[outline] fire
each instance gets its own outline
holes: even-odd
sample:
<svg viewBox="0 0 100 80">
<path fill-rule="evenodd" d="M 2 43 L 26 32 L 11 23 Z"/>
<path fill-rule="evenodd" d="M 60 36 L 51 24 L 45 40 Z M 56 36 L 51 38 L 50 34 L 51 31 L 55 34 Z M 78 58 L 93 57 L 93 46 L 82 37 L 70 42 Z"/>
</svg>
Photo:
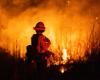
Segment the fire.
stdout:
<svg viewBox="0 0 100 80">
<path fill-rule="evenodd" d="M 60 3 L 59 0 L 52 2 L 52 1 L 54 0 L 50 0 L 51 2 L 47 1 L 48 2 L 47 5 L 44 5 L 42 4 L 38 6 L 38 4 L 34 6 L 34 5 L 31 4 L 34 3 L 34 0 L 33 1 L 32 3 L 24 2 L 26 0 L 19 1 L 21 0 L 13 0 L 13 2 L 10 2 L 9 0 L 9 5 L 5 7 L 0 5 L 0 13 L 1 17 L 0 21 L 0 25 L 2 28 L 0 27 L 0 47 L 4 48 L 9 51 L 10 54 L 15 56 L 19 56 L 24 59 L 25 58 L 26 50 L 26 46 L 30 44 L 31 44 L 31 37 L 35 32 L 33 29 L 33 28 L 38 21 L 43 21 L 46 27 L 46 30 L 44 34 L 45 35 L 51 40 L 51 45 L 49 49 L 49 50 L 53 52 L 55 56 L 56 57 L 50 59 L 53 63 L 58 65 L 63 63 L 64 64 L 70 59 L 76 60 L 84 58 L 86 53 L 85 54 L 86 50 L 91 50 L 90 42 L 89 41 L 91 34 L 91 27 L 95 24 L 95 20 L 94 17 L 89 16 L 90 14 L 85 16 L 80 14 L 84 12 L 79 12 L 83 10 L 80 10 L 80 9 L 83 4 L 79 2 L 72 0 L 66 0 L 69 2 L 63 2 L 63 0 L 61 1 L 61 5 Z M 96 30 L 100 30 L 99 27 L 99 23 L 96 23 L 95 27 L 96 29 L 94 30 L 97 38 L 95 40 L 98 38 L 98 33 L 96 32 L 100 32 Z M 96 16 L 96 21 L 100 20 L 99 19 L 99 17 L 97 18 Z M 25 8 L 27 7 L 23 5 L 26 4 L 28 8 Z M 16 12 L 13 14 L 14 10 Z M 39 3 L 42 1 L 38 0 L 40 1 Z M 85 1 L 84 5 L 86 3 Z M 11 10 L 13 12 L 10 12 Z M 82 8 L 84 11 L 83 7 Z M 6 2 L 5 0 L 4 2 Z M 38 2 L 37 0 L 36 2 Z M 61 8 L 62 6 L 62 10 Z M 45 2 L 44 3 L 46 4 Z M 21 6 L 18 6 L 19 5 Z M 26 9 L 23 9 L 24 8 Z M 10 11 L 9 10 L 10 8 Z M 17 14 L 18 13 L 20 14 Z M 11 16 L 12 15 L 14 16 Z M 97 27 L 99 28 L 96 28 Z"/>
<path fill-rule="evenodd" d="M 62 59 L 65 60 L 67 59 L 67 51 L 68 50 L 64 49 L 61 51 L 63 52 Z"/>
<path fill-rule="evenodd" d="M 67 62 L 70 57 L 67 52 L 67 49 L 63 49 L 62 52 L 62 64 L 65 64 Z"/>
<path fill-rule="evenodd" d="M 64 22 L 63 26 L 65 27 L 62 27 L 61 24 L 62 20 L 59 20 L 63 17 L 59 15 L 61 14 L 58 14 L 58 16 L 53 12 L 52 11 L 48 11 L 48 14 L 50 14 L 50 16 L 46 16 L 43 18 L 38 19 L 44 22 L 46 26 L 46 32 L 43 34 L 45 35 L 49 38 L 50 38 L 52 44 L 51 45 L 49 49 L 51 51 L 56 55 L 57 55 L 61 56 L 57 58 L 63 57 L 62 58 L 64 62 L 62 63 L 66 63 L 70 57 L 71 58 L 72 58 L 76 60 L 80 57 L 83 57 L 84 55 L 85 50 L 86 46 L 86 42 L 87 38 L 86 34 L 81 34 L 78 28 L 76 29 L 72 28 L 72 26 L 78 26 L 80 24 L 77 24 L 75 25 L 76 19 L 73 24 L 70 21 L 69 23 L 70 19 L 70 16 L 69 19 L 66 24 Z M 20 16 L 9 21 L 9 25 L 8 23 L 9 28 L 5 30 L 4 30 L 2 34 L 6 36 L 4 38 L 2 37 L 5 41 L 5 45 L 6 46 L 2 46 L 8 48 L 8 51 L 9 49 L 11 53 L 13 56 L 16 51 L 16 54 L 20 54 L 20 55 L 23 59 L 25 56 L 26 51 L 26 47 L 31 41 L 31 37 L 35 32 L 33 31 L 33 27 L 34 27 L 38 20 L 37 20 L 37 16 L 41 14 L 37 14 L 37 15 L 33 17 L 36 19 L 35 21 L 30 18 L 32 17 L 28 15 L 27 16 L 27 12 L 25 13 L 24 13 Z M 42 16 L 46 13 L 42 12 L 41 13 Z M 59 18 L 58 19 L 58 21 L 56 21 L 55 17 Z M 8 44 L 6 43 L 8 40 L 10 44 Z M 24 20 L 22 20 L 22 17 L 24 17 Z M 86 32 L 84 31 L 80 31 L 84 33 Z M 59 64 L 60 63 L 59 58 L 58 60 Z M 4 45 L 2 42 L 1 46 Z M 67 25 L 71 27 L 69 27 L 65 26 Z M 83 24 L 82 22 L 83 26 L 86 26 Z M 8 38 L 7 40 L 6 38 L 7 36 Z M 33 20 L 34 22 L 34 23 L 33 25 Z M 84 23 L 84 20 L 83 21 Z M 6 33 L 8 34 L 5 34 Z M 15 36 L 12 36 L 13 35 Z"/>
</svg>

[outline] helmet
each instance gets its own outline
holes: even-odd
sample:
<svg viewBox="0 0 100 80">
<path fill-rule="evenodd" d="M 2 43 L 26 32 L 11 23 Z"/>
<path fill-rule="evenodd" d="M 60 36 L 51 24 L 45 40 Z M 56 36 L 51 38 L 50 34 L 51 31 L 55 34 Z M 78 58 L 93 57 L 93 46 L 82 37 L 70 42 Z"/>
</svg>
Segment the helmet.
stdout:
<svg viewBox="0 0 100 80">
<path fill-rule="evenodd" d="M 38 22 L 34 28 L 34 30 L 38 31 L 42 31 L 43 30 L 44 31 L 45 30 L 45 26 L 43 22 Z"/>
</svg>

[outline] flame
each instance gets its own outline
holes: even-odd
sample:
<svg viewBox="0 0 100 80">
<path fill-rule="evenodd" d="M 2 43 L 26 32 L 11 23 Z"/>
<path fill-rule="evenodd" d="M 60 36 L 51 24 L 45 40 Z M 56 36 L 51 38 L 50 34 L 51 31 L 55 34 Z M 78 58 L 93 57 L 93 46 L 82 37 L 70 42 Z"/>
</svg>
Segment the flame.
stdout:
<svg viewBox="0 0 100 80">
<path fill-rule="evenodd" d="M 85 31 L 80 31 L 78 28 L 76 29 L 73 28 L 73 31 L 72 28 L 71 30 L 72 26 L 77 26 L 80 24 L 75 24 L 76 21 L 79 22 L 77 21 L 79 20 L 75 20 L 73 24 L 70 22 L 68 21 L 70 21 L 70 17 L 68 18 L 69 20 L 67 21 L 68 23 L 62 25 L 65 27 L 63 27 L 59 24 L 61 24 L 61 20 L 59 20 L 63 17 L 58 14 L 56 17 L 56 14 L 54 12 L 50 11 L 48 11 L 48 13 L 49 14 L 43 18 L 39 18 L 36 16 L 40 15 L 40 14 L 35 15 L 34 17 L 35 21 L 30 18 L 31 17 L 27 17 L 31 14 L 28 15 L 27 12 L 22 14 L 22 15 L 9 21 L 9 25 L 8 23 L 9 28 L 3 31 L 3 35 L 5 35 L 4 39 L 3 37 L 1 38 L 5 40 L 3 41 L 5 42 L 1 44 L 1 46 L 5 45 L 4 47 L 8 48 L 13 56 L 16 50 L 17 51 L 16 54 L 20 53 L 20 57 L 24 58 L 25 56 L 26 51 L 26 47 L 28 44 L 32 44 L 30 43 L 31 41 L 31 36 L 36 32 L 32 30 L 35 25 L 38 21 L 39 20 L 43 21 L 44 23 L 45 21 L 46 28 L 46 32 L 43 34 L 45 35 L 50 39 L 52 44 L 51 45 L 49 49 L 51 51 L 56 55 L 59 56 L 57 55 L 61 56 L 57 58 L 59 58 L 63 57 L 62 58 L 66 63 L 69 57 L 70 54 L 70 57 L 76 60 L 80 57 L 82 58 L 84 56 L 85 48 L 86 50 L 87 37 L 85 33 L 84 35 Z M 41 14 L 41 16 L 46 15 L 44 12 L 41 12 Z M 87 26 L 82 23 L 81 25 L 85 26 Z M 58 20 L 57 22 L 55 18 L 55 16 Z M 69 27 L 65 26 L 67 25 L 71 26 Z M 10 44 L 6 44 L 8 43 L 8 40 Z M 33 26 L 33 21 L 34 21 L 34 25 Z M 23 16 L 24 18 L 22 21 Z M 28 13 L 30 11 L 29 9 Z M 49 15 L 50 13 L 50 16 L 47 16 Z M 84 23 L 84 18 L 83 21 Z M 6 35 L 4 34 L 7 33 Z M 59 62 L 59 59 L 57 59 L 58 60 Z M 57 62 L 57 61 L 53 61 L 56 62 Z M 83 32 L 83 35 L 82 33 Z M 80 35 L 81 34 L 81 37 Z"/>
<path fill-rule="evenodd" d="M 62 64 L 65 64 L 67 62 L 70 57 L 67 52 L 67 49 L 63 49 L 62 52 Z"/>
<path fill-rule="evenodd" d="M 64 49 L 61 51 L 63 52 L 62 59 L 65 60 L 67 59 L 67 51 L 68 50 Z"/>
<path fill-rule="evenodd" d="M 23 5 L 26 4 L 23 0 L 20 3 L 20 0 L 13 0 L 13 2 L 7 6 L 5 5 L 8 8 L 6 9 L 0 7 L 0 13 L 1 17 L 0 21 L 0 25 L 1 26 L 1 22 L 3 24 L 4 28 L 0 33 L 0 47 L 7 49 L 10 53 L 12 55 L 16 56 L 20 56 L 21 58 L 25 58 L 26 50 L 26 46 L 30 44 L 31 44 L 31 37 L 35 32 L 33 29 L 33 28 L 38 21 L 43 21 L 46 27 L 46 30 L 44 34 L 45 35 L 51 40 L 51 45 L 49 49 L 49 50 L 53 52 L 55 56 L 54 57 L 50 59 L 53 64 L 57 64 L 58 65 L 63 63 L 64 64 L 70 59 L 76 60 L 84 58 L 86 50 L 90 51 L 91 49 L 90 45 L 89 38 L 91 35 L 91 28 L 93 25 L 95 21 L 93 16 L 93 20 L 92 17 L 88 15 L 86 16 L 81 15 L 80 12 L 80 3 L 76 1 L 72 0 L 66 0 L 68 1 L 64 2 L 65 6 L 59 3 L 59 0 L 56 1 L 55 0 L 53 5 L 51 1 L 45 8 L 43 7 L 46 5 L 37 6 L 39 7 L 33 6 L 33 8 L 30 2 L 30 8 L 28 3 L 27 5 L 29 7 L 27 8 Z M 12 13 L 7 10 L 10 7 L 12 11 L 16 13 L 17 11 L 20 12 L 19 14 L 13 17 L 14 16 L 8 16 Z M 95 27 L 98 27 L 98 28 L 94 31 L 99 30 L 99 24 L 97 22 Z M 59 5 L 61 6 L 55 7 L 55 3 L 57 3 L 57 5 Z M 96 21 L 99 20 L 99 17 L 96 17 Z M 59 9 L 57 8 L 61 7 L 64 9 Z M 0 30 L 3 29 L 0 26 L 0 29 Z M 10 6 L 14 5 L 13 8 Z M 22 9 L 21 13 L 20 10 L 20 9 Z M 20 6 L 17 5 L 21 4 L 20 5 Z M 83 10 L 82 14 L 84 12 Z M 83 7 L 82 8 L 84 11 Z M 100 31 L 97 31 L 98 32 L 100 32 Z M 52 9 L 51 7 L 52 5 Z M 7 13 L 9 12 L 9 14 Z M 25 4 L 22 4 L 23 3 Z M 24 8 L 26 9 L 23 9 Z M 98 35 L 97 36 L 98 38 Z"/>
</svg>

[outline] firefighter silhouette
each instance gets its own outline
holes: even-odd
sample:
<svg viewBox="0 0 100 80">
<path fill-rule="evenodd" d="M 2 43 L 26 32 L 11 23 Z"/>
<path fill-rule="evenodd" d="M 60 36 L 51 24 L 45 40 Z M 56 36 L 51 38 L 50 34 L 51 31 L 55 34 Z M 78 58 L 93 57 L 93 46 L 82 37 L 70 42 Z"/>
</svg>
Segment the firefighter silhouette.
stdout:
<svg viewBox="0 0 100 80">
<path fill-rule="evenodd" d="M 45 69 L 46 71 L 47 63 L 48 56 L 49 58 L 51 54 L 52 56 L 52 51 L 51 53 L 48 49 L 51 43 L 49 39 L 45 36 L 44 37 L 43 33 L 45 30 L 45 26 L 43 22 L 38 22 L 34 28 L 34 29 L 36 32 L 36 34 L 33 34 L 32 38 L 31 36 L 31 45 L 28 45 L 27 48 L 27 55 L 26 53 L 27 58 L 27 62 L 29 63 L 33 62 L 31 61 L 34 60 L 37 66 L 37 69 L 39 73 L 44 71 Z"/>
</svg>

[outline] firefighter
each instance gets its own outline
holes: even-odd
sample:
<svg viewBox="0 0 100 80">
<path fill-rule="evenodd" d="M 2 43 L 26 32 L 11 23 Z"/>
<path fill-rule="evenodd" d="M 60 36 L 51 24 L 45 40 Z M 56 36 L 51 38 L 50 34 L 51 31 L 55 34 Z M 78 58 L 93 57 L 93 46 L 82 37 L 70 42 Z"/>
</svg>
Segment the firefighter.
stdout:
<svg viewBox="0 0 100 80">
<path fill-rule="evenodd" d="M 33 34 L 32 38 L 31 39 L 31 44 L 34 48 L 34 51 L 37 53 L 41 54 L 42 53 L 46 53 L 44 52 L 48 51 L 48 49 L 51 43 L 49 39 L 45 36 L 42 34 L 45 30 L 45 27 L 43 22 L 38 22 L 34 28 L 34 29 L 36 32 L 36 34 Z"/>
<path fill-rule="evenodd" d="M 26 57 L 27 55 L 27 60 L 29 63 L 33 61 L 31 60 L 34 60 L 36 64 L 38 72 L 39 73 L 43 72 L 41 73 L 45 72 L 45 71 L 47 68 L 47 59 L 52 55 L 52 51 L 51 53 L 48 49 L 51 43 L 49 39 L 44 35 L 43 34 L 44 30 L 45 32 L 45 26 L 43 22 L 38 22 L 34 28 L 33 29 L 35 30 L 36 34 L 33 34 L 32 38 L 31 36 L 31 45 L 28 45 L 27 48 L 27 52 Z"/>
<path fill-rule="evenodd" d="M 43 22 L 38 22 L 34 28 L 34 29 L 36 32 L 36 34 L 33 34 L 32 38 L 31 39 L 31 43 L 33 50 L 33 54 L 35 55 L 33 55 L 36 62 L 37 68 L 37 72 L 38 72 L 40 76 L 44 74 L 45 74 L 45 73 L 47 69 L 47 60 L 49 56 L 50 58 L 51 53 L 52 52 L 48 51 L 48 49 L 51 43 L 49 39 L 44 35 L 43 34 L 44 30 L 45 32 L 45 26 Z"/>
</svg>

